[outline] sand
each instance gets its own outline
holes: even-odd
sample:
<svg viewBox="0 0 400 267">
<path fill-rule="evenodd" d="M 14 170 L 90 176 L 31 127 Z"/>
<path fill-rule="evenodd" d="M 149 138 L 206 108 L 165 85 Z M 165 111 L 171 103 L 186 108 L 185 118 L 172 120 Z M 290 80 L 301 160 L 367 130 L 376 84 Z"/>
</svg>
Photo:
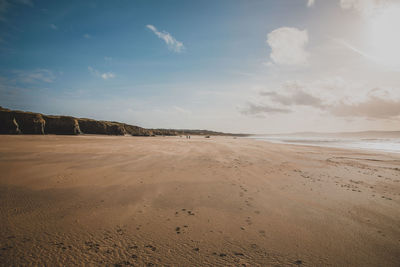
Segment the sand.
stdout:
<svg viewBox="0 0 400 267">
<path fill-rule="evenodd" d="M 45 136 L 0 136 L 0 266 L 26 265 L 69 266 L 82 265 L 135 266 L 400 266 L 400 154 L 273 144 L 260 141 L 228 137 L 194 137 L 190 139 L 175 137 L 46 136 Z"/>
</svg>

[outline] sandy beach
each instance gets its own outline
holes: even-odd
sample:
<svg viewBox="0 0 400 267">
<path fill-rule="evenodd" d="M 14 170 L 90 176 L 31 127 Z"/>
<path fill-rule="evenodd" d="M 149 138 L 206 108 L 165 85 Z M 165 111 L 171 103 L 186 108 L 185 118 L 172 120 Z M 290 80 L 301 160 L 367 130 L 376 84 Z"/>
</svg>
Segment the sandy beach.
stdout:
<svg viewBox="0 0 400 267">
<path fill-rule="evenodd" d="M 400 266 L 400 154 L 276 144 L 260 141 L 228 137 L 195 137 L 189 138 L 172 137 L 51 136 L 0 136 L 0 266 L 74 266 L 78 265 L 109 266 Z"/>
</svg>

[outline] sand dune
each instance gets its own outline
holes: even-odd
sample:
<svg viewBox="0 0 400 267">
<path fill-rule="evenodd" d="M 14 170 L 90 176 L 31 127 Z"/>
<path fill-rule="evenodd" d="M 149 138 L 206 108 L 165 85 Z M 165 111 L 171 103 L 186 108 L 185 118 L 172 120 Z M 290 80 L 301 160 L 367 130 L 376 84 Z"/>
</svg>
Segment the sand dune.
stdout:
<svg viewBox="0 0 400 267">
<path fill-rule="evenodd" d="M 400 264 L 400 155 L 313 147 L 283 145 L 229 137 L 197 137 L 190 139 L 170 137 L 46 136 L 27 136 L 0 136 L 0 201 L 1 231 L 0 264 L 4 266 L 23 265 L 71 266 L 76 265 L 147 266 L 396 266 Z"/>
</svg>

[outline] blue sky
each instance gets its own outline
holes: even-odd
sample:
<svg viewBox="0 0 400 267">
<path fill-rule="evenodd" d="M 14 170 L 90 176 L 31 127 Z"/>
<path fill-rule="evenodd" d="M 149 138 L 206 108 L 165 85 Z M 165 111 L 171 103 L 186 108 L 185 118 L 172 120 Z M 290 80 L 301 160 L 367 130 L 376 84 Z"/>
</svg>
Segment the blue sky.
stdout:
<svg viewBox="0 0 400 267">
<path fill-rule="evenodd" d="M 380 53 L 389 40 L 382 40 L 374 51 L 365 45 L 365 35 L 375 27 L 381 29 L 399 21 L 390 21 L 399 13 L 391 0 L 383 8 L 374 0 L 309 1 L 301 0 L 153 1 L 62 1 L 0 0 L 0 105 L 4 107 L 53 114 L 60 114 L 99 119 L 121 121 L 146 127 L 183 128 L 200 128 L 236 132 L 278 132 L 311 130 L 320 131 L 380 129 L 394 129 L 393 122 L 398 122 L 400 113 L 398 61 L 392 62 L 393 56 Z M 391 106 L 387 112 L 373 112 L 377 105 Z M 390 27 L 388 33 L 380 38 L 391 38 Z"/>
</svg>

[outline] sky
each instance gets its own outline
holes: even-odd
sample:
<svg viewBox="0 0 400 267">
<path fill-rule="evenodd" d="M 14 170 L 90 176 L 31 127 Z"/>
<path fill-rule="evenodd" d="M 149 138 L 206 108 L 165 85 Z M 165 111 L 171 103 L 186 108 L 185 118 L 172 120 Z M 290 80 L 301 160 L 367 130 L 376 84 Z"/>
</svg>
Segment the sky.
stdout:
<svg viewBox="0 0 400 267">
<path fill-rule="evenodd" d="M 12 109 L 123 122 L 148 128 L 203 129 L 240 133 L 280 133 L 309 131 L 328 132 L 379 130 L 400 130 L 400 0 L 213 0 L 191 1 L 180 0 L 156 1 L 152 0 L 76 1 L 0 0 L 0 106 Z"/>
</svg>

